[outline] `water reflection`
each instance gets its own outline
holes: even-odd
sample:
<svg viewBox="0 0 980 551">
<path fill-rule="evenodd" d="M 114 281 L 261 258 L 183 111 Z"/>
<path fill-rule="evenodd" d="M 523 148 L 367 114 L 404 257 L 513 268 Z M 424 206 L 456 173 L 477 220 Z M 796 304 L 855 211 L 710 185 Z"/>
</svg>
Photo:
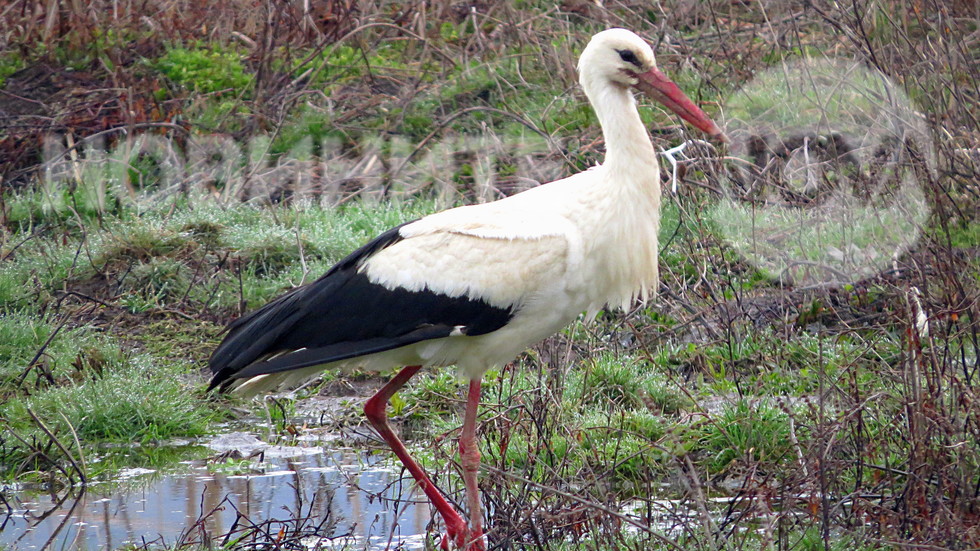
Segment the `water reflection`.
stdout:
<svg viewBox="0 0 980 551">
<path fill-rule="evenodd" d="M 295 524 L 265 527 L 270 530 L 294 530 L 296 519 L 304 518 L 307 527 L 336 540 L 305 541 L 308 547 L 358 549 L 399 549 L 422 549 L 430 512 L 426 502 L 416 503 L 412 485 L 380 462 L 382 458 L 346 451 L 319 453 L 319 449 L 289 448 L 283 454 L 266 453 L 264 473 L 227 475 L 210 473 L 203 464 L 190 465 L 188 473 L 178 476 L 141 475 L 121 484 L 92 484 L 78 499 L 40 495 L 24 491 L 8 492 L 7 497 L 14 512 L 0 533 L 0 547 L 8 550 L 61 549 L 101 550 L 148 543 L 169 544 L 218 538 L 235 527 L 253 527 L 274 518 Z"/>
</svg>

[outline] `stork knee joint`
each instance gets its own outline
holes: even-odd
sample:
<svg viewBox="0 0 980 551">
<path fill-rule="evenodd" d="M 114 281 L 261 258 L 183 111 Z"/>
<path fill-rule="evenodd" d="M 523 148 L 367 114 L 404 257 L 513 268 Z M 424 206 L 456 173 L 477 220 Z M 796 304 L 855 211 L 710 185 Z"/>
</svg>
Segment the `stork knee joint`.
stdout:
<svg viewBox="0 0 980 551">
<path fill-rule="evenodd" d="M 480 452 L 477 446 L 461 443 L 460 448 L 461 461 L 464 471 L 474 472 L 478 471 L 481 458 Z"/>
<path fill-rule="evenodd" d="M 371 424 L 376 426 L 385 422 L 387 417 L 386 410 L 387 403 L 377 399 L 377 395 L 366 401 L 363 408 L 365 415 Z"/>
</svg>

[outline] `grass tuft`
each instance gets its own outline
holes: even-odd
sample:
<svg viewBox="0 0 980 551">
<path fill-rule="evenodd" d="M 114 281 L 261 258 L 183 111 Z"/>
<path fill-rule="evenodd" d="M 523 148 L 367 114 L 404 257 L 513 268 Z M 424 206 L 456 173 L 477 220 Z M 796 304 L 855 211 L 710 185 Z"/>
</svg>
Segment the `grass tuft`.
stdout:
<svg viewBox="0 0 980 551">
<path fill-rule="evenodd" d="M 104 441 L 122 443 L 147 443 L 175 437 L 192 437 L 206 434 L 209 422 L 214 419 L 214 413 L 203 407 L 193 394 L 187 392 L 187 384 L 181 380 L 186 368 L 160 366 L 145 356 L 138 356 L 122 362 L 118 360 L 108 365 L 104 373 L 93 375 L 75 385 L 55 388 L 24 399 L 14 400 L 4 408 L 4 415 L 10 419 L 27 419 L 26 409 L 30 409 L 47 425 L 63 435 L 70 434 L 71 428 L 84 441 Z"/>
<path fill-rule="evenodd" d="M 742 398 L 733 404 L 724 404 L 720 413 L 709 423 L 705 424 L 704 451 L 710 458 L 709 465 L 711 472 L 720 473 L 740 465 L 744 467 L 761 465 L 766 471 L 772 471 L 789 458 L 792 445 L 789 416 L 783 411 L 765 401 L 751 402 Z"/>
</svg>

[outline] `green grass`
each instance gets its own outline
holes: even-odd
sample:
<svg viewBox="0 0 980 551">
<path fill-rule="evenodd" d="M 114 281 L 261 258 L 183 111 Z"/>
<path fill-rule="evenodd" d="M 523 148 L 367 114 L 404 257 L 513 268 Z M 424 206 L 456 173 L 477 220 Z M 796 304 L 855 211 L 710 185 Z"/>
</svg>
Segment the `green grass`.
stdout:
<svg viewBox="0 0 980 551">
<path fill-rule="evenodd" d="M 227 320 L 242 304 L 254 308 L 302 281 L 311 281 L 352 250 L 388 228 L 431 211 L 435 206 L 425 201 L 378 206 L 356 203 L 344 208 L 258 208 L 244 204 L 229 209 L 207 204 L 179 209 L 105 212 L 100 216 L 65 216 L 61 209 L 44 209 L 34 193 L 9 198 L 10 211 L 24 214 L 11 221 L 23 237 L 5 242 L 18 244 L 2 251 L 7 257 L 0 270 L 0 393 L 4 398 L 0 414 L 7 435 L 0 437 L 0 459 L 5 477 L 68 460 L 51 443 L 56 440 L 72 449 L 77 436 L 85 456 L 100 443 L 149 444 L 177 437 L 196 437 L 210 432 L 214 421 L 225 416 L 198 392 L 203 381 L 194 373 L 216 344 L 222 324 L 209 321 L 214 311 Z M 75 316 L 97 314 L 92 325 L 77 322 Z M 118 464 L 107 459 L 98 469 L 109 469 Z M 37 455 L 35 446 L 43 446 L 49 453 Z M 285 425 L 288 411 L 275 419 Z M 53 437 L 44 433 L 39 423 L 51 430 Z M 38 314 L 56 308 L 61 314 Z M 23 462 L 32 456 L 32 467 Z"/>
<path fill-rule="evenodd" d="M 789 416 L 780 408 L 763 401 L 752 402 L 742 399 L 733 404 L 729 403 L 722 406 L 722 410 L 713 421 L 705 425 L 705 434 L 703 438 L 704 451 L 710 458 L 708 465 L 710 471 L 716 473 L 723 472 L 739 464 L 760 464 L 769 472 L 791 458 L 792 443 Z"/>
<path fill-rule="evenodd" d="M 617 357 L 610 354 L 601 356 L 567 373 L 567 380 L 560 384 L 529 366 L 503 372 L 489 372 L 484 379 L 484 412 L 492 412 L 494 428 L 481 444 L 487 462 L 518 472 L 525 470 L 535 474 L 530 478 L 545 477 L 550 471 L 605 472 L 609 483 L 634 486 L 663 473 L 665 457 L 660 443 L 680 422 L 676 415 L 683 409 L 693 407 L 683 395 L 670 391 L 656 372 L 643 362 L 630 357 Z M 460 424 L 462 387 L 450 369 L 422 375 L 393 401 L 392 415 L 408 415 L 415 427 L 422 427 L 435 434 L 453 432 Z M 541 422 L 533 425 L 526 425 L 540 415 Z"/>
<path fill-rule="evenodd" d="M 121 361 L 117 360 L 104 366 L 104 373 L 94 373 L 72 385 L 61 386 L 37 393 L 25 399 L 12 400 L 4 406 L 4 417 L 9 420 L 28 419 L 27 409 L 31 410 L 52 429 L 63 435 L 73 432 L 86 441 L 102 441 L 122 443 L 145 443 L 175 437 L 199 436 L 206 433 L 208 422 L 213 416 L 187 389 L 188 384 L 180 379 L 187 371 L 186 367 L 168 367 L 155 364 L 147 356 L 138 356 Z"/>
<path fill-rule="evenodd" d="M 139 316 L 171 312 L 235 311 L 241 300 L 255 307 L 304 279 L 303 259 L 311 281 L 336 261 L 384 229 L 433 209 L 425 203 L 373 207 L 357 204 L 341 210 L 312 207 L 301 212 L 290 209 L 259 209 L 247 206 L 226 209 L 204 205 L 172 212 L 145 211 L 138 216 L 127 210 L 77 218 L 70 210 L 71 200 L 48 209 L 35 193 L 9 197 L 10 222 L 22 236 L 5 242 L 5 260 L 0 268 L 0 390 L 5 436 L 0 437 L 0 459 L 5 477 L 66 460 L 28 412 L 33 412 L 58 441 L 72 449 L 77 436 L 86 456 L 98 443 L 150 443 L 177 437 L 194 437 L 210 432 L 213 421 L 224 416 L 190 389 L 201 386 L 200 378 L 187 376 L 212 349 L 221 325 L 202 321 L 195 324 L 168 315 L 137 321 Z M 115 305 L 135 319 L 117 318 L 116 324 L 100 327 L 76 323 L 75 314 L 110 309 Z M 231 274 L 216 272 L 230 257 L 240 267 L 241 283 Z M 60 315 L 37 314 L 60 304 L 72 305 Z M 44 446 L 49 455 L 37 456 L 32 446 Z M 111 469 L 115 462 L 106 459 L 98 469 Z M 34 456 L 33 466 L 23 462 Z"/>
<path fill-rule="evenodd" d="M 77 362 L 73 380 L 9 399 L 0 409 L 0 416 L 4 421 L 5 442 L 0 459 L 4 477 L 51 467 L 49 461 L 63 461 L 62 448 L 79 457 L 102 455 L 93 451 L 93 446 L 103 443 L 147 445 L 173 438 L 197 437 L 209 433 L 211 423 L 222 417 L 221 413 L 209 407 L 195 393 L 189 392 L 188 365 L 179 363 L 162 364 L 144 355 L 128 357 L 105 357 L 91 353 Z M 103 463 L 97 472 L 108 468 Z M 60 442 L 61 446 L 51 446 L 54 441 Z M 36 452 L 41 449 L 47 450 L 42 455 Z"/>
<path fill-rule="evenodd" d="M 341 209 L 314 206 L 300 211 L 289 209 L 262 209 L 244 205 L 226 210 L 210 204 L 195 209 L 185 208 L 176 213 L 149 211 L 136 218 L 130 213 L 102 218 L 99 226 L 87 229 L 83 239 L 68 245 L 67 239 L 80 239 L 77 226 L 55 214 L 28 219 L 17 218 L 25 231 L 43 225 L 63 228 L 65 239 L 37 238 L 26 241 L 0 268 L 0 303 L 9 308 L 24 308 L 54 300 L 58 291 L 76 284 L 102 289 L 113 297 L 121 293 L 131 311 L 187 305 L 221 309 L 236 308 L 241 297 L 249 305 L 261 304 L 292 285 L 311 280 L 366 241 L 390 227 L 433 211 L 433 203 L 421 201 L 377 207 L 357 204 Z M 230 258 L 241 267 L 242 282 L 226 276 L 212 279 L 210 275 Z M 10 201 L 15 210 L 24 202 L 35 204 L 31 195 Z"/>
<path fill-rule="evenodd" d="M 6 79 L 11 75 L 24 67 L 24 59 L 15 51 L 8 51 L 0 55 L 0 89 L 4 86 Z"/>
<path fill-rule="evenodd" d="M 757 331 L 730 343 L 662 348 L 651 358 L 654 363 L 625 355 L 599 354 L 561 375 L 540 373 L 530 363 L 519 369 L 488 373 L 484 382 L 484 414 L 493 420 L 482 450 L 489 463 L 528 473 L 533 480 L 553 472 L 606 472 L 611 483 L 640 488 L 645 480 L 661 478 L 670 472 L 678 458 L 688 457 L 714 476 L 735 477 L 750 469 L 769 474 L 785 468 L 812 446 L 811 427 L 820 423 L 836 423 L 840 403 L 848 397 L 835 392 L 829 396 L 823 418 L 814 405 L 819 388 L 850 388 L 854 380 L 864 394 L 892 389 L 896 381 L 881 376 L 899 343 L 886 336 L 878 335 L 830 338 L 801 331 L 791 338 L 769 331 Z M 449 369 L 422 375 L 393 400 L 392 415 L 411 419 L 415 428 L 439 435 L 454 435 L 461 422 L 462 385 Z M 683 374 L 693 368 L 697 370 L 693 380 Z M 791 414 L 797 430 L 790 434 Z M 840 472 L 841 480 L 852 474 Z M 433 467 L 443 461 L 435 457 Z"/>
<path fill-rule="evenodd" d="M 960 248 L 972 248 L 977 247 L 980 242 L 980 222 L 976 221 L 969 222 L 967 221 L 960 221 L 962 222 L 949 225 L 949 242 L 953 247 Z M 941 234 L 936 237 L 941 242 L 946 242 L 945 237 Z"/>
<path fill-rule="evenodd" d="M 19 312 L 8 312 L 0 316 L 0 395 L 9 397 L 22 388 L 42 389 L 61 384 L 74 378 L 83 377 L 99 372 L 107 365 L 120 360 L 120 352 L 108 339 L 87 327 L 69 327 L 41 319 L 35 315 Z M 30 362 L 38 355 L 33 369 L 28 369 Z"/>
</svg>

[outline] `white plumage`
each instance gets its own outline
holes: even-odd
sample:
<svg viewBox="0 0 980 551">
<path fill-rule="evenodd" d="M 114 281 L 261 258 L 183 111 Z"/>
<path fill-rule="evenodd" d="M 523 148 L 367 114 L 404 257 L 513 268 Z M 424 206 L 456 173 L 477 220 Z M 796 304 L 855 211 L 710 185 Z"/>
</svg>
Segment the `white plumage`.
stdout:
<svg viewBox="0 0 980 551">
<path fill-rule="evenodd" d="M 400 229 L 405 239 L 383 250 L 367 260 L 361 268 L 371 281 L 389 287 L 398 286 L 417 291 L 426 290 L 454 297 L 465 296 L 481 299 L 494 306 L 517 310 L 509 323 L 498 331 L 478 337 L 450 337 L 444 346 L 444 353 L 417 360 L 426 365 L 458 365 L 463 376 L 479 379 L 486 370 L 504 365 L 526 347 L 558 331 L 585 311 L 590 318 L 607 304 L 626 307 L 637 297 L 645 299 L 652 294 L 657 282 L 657 243 L 659 196 L 659 179 L 654 164 L 640 182 L 633 181 L 637 193 L 625 193 L 614 188 L 623 185 L 605 165 L 497 202 L 459 208 L 427 217 Z M 594 207 L 606 203 L 619 203 L 624 194 L 629 208 L 605 209 Z M 429 352 L 436 343 L 419 343 Z"/>
<path fill-rule="evenodd" d="M 654 150 L 636 108 L 631 87 L 646 92 L 710 135 L 720 137 L 722 132 L 657 69 L 652 50 L 642 39 L 627 30 L 613 29 L 595 35 L 579 62 L 580 81 L 599 118 L 606 144 L 606 160 L 601 166 L 496 202 L 450 209 L 401 226 L 359 249 L 316 282 L 292 292 L 235 322 L 211 361 L 213 385 L 256 392 L 299 381 L 324 369 L 386 370 L 409 365 L 365 407 L 370 421 L 411 471 L 444 517 L 452 544 L 483 549 L 475 471 L 479 458 L 473 439 L 480 377 L 489 369 L 502 366 L 531 345 L 560 330 L 584 312 L 589 319 L 607 305 L 626 308 L 636 300 L 647 300 L 656 291 L 660 193 L 659 171 Z M 383 407 L 388 398 L 422 366 L 456 365 L 461 375 L 472 380 L 461 446 L 471 520 L 468 527 L 411 459 L 387 424 Z"/>
</svg>

